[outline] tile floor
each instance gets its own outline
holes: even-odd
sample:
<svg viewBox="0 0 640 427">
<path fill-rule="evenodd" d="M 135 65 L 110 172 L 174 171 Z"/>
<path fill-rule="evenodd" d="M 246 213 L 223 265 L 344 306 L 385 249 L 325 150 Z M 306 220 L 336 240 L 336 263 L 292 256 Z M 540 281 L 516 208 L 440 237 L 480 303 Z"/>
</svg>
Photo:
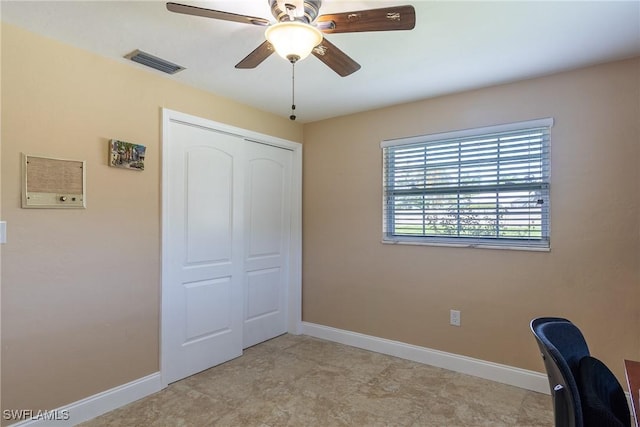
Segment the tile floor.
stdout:
<svg viewBox="0 0 640 427">
<path fill-rule="evenodd" d="M 434 367 L 305 336 L 284 335 L 246 350 L 243 356 L 178 382 L 155 394 L 84 423 L 81 427 L 128 426 L 158 426 L 167 427 L 196 426 L 325 427 L 340 426 L 554 426 L 551 399 L 546 395 Z"/>
</svg>

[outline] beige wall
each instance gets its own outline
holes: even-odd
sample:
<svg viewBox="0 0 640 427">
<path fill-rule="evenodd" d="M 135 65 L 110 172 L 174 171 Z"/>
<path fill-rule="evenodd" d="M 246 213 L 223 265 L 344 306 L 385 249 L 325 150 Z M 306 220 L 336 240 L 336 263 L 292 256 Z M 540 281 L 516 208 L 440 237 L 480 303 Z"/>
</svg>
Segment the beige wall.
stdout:
<svg viewBox="0 0 640 427">
<path fill-rule="evenodd" d="M 582 328 L 593 354 L 605 361 L 623 382 L 623 358 L 640 359 L 640 128 L 640 59 L 635 59 L 343 117 L 304 126 L 303 250 L 303 320 L 513 366 L 544 372 L 544 368 L 528 323 L 535 316 L 561 316 L 570 318 Z M 381 164 L 380 140 L 520 121 L 553 116 L 551 199 L 551 251 L 547 253 L 502 250 L 390 245 L 381 244 L 382 223 Z M 462 327 L 449 326 L 449 309 L 461 309 Z"/>
<path fill-rule="evenodd" d="M 2 218 L 9 223 L 9 242 L 2 249 L 2 409 L 52 409 L 159 371 L 160 220 L 161 106 L 232 125 L 298 142 L 302 141 L 302 125 L 176 83 L 170 78 L 134 65 L 111 61 L 4 24 L 2 28 Z M 45 210 L 21 209 L 21 152 L 87 161 L 87 210 Z M 115 169 L 107 166 L 107 140 L 116 138 L 148 146 L 144 172 Z"/>
</svg>

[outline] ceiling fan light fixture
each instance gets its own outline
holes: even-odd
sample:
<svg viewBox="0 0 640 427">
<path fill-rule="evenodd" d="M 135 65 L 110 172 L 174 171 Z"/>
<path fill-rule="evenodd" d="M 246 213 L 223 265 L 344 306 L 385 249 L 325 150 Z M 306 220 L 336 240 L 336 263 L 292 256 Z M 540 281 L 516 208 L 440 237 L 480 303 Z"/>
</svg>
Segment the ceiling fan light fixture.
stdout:
<svg viewBox="0 0 640 427">
<path fill-rule="evenodd" d="M 320 44 L 323 39 L 323 35 L 318 29 L 311 25 L 297 21 L 285 21 L 274 24 L 268 27 L 265 32 L 265 37 L 273 46 L 276 52 L 282 57 L 292 62 L 304 59 L 310 54 L 314 47 Z"/>
</svg>

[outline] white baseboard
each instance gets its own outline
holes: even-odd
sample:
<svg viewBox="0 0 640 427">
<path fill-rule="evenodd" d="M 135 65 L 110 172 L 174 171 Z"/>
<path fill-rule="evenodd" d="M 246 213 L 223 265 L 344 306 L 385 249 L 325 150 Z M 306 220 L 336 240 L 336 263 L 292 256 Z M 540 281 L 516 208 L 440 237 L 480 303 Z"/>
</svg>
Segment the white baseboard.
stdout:
<svg viewBox="0 0 640 427">
<path fill-rule="evenodd" d="M 546 374 L 450 353 L 362 334 L 306 322 L 302 322 L 302 333 L 310 336 L 405 359 L 446 369 L 546 394 L 550 394 L 548 379 Z"/>
<path fill-rule="evenodd" d="M 162 389 L 161 374 L 158 372 L 94 395 L 60 408 L 42 413 L 32 413 L 33 418 L 13 424 L 9 427 L 70 427 L 91 419 L 152 394 Z"/>
</svg>

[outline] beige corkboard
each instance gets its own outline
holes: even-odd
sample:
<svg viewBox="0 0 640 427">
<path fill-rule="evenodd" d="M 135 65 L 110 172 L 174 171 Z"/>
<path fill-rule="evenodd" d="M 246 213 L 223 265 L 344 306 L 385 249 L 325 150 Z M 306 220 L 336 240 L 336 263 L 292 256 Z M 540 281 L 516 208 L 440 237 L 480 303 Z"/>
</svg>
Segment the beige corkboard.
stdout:
<svg viewBox="0 0 640 427">
<path fill-rule="evenodd" d="M 85 161 L 69 160 L 24 155 L 23 208 L 85 208 Z"/>
</svg>

